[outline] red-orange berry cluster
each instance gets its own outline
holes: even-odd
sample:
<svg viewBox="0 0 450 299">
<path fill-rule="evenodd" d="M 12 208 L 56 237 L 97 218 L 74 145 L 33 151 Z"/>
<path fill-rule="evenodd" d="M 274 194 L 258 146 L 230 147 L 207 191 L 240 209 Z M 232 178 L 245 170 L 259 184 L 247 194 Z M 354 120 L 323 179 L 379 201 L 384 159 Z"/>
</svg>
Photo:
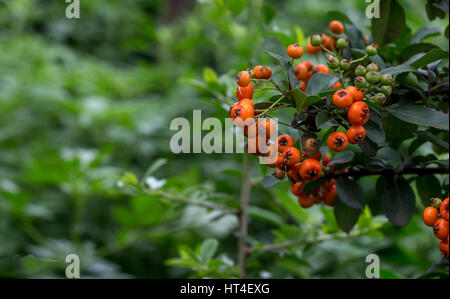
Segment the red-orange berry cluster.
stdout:
<svg viewBox="0 0 450 299">
<path fill-rule="evenodd" d="M 449 199 L 448 197 L 442 201 L 437 198 L 432 199 L 432 206 L 426 208 L 423 213 L 423 220 L 426 225 L 432 227 L 434 235 L 440 240 L 439 247 L 440 250 L 448 259 L 449 255 Z"/>
</svg>

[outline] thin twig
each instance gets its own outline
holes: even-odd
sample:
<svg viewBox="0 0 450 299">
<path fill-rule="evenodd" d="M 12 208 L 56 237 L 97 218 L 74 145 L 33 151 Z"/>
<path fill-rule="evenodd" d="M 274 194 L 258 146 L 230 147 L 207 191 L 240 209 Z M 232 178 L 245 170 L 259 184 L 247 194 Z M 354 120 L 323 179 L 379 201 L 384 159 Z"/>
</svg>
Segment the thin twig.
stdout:
<svg viewBox="0 0 450 299">
<path fill-rule="evenodd" d="M 250 199 L 251 183 L 249 176 L 249 160 L 248 153 L 244 153 L 243 158 L 242 182 L 240 199 L 241 209 L 240 207 L 239 220 L 240 226 L 239 231 L 242 236 L 248 235 L 248 208 Z M 241 278 L 246 278 L 246 261 L 248 250 L 246 242 L 242 238 L 238 238 L 238 265 L 239 271 Z"/>
</svg>

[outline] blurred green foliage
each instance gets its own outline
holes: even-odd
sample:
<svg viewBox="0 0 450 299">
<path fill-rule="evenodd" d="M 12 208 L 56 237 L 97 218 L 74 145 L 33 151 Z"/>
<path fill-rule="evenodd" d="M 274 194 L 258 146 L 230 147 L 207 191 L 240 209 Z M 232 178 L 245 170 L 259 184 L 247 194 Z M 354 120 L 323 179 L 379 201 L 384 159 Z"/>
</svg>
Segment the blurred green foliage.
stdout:
<svg viewBox="0 0 450 299">
<path fill-rule="evenodd" d="M 191 87 L 192 82 L 202 82 L 206 66 L 223 83 L 232 86 L 232 74 L 254 63 L 270 63 L 263 50 L 277 50 L 293 41 L 302 42 L 311 33 L 322 30 L 329 22 L 326 10 L 342 10 L 367 33 L 368 20 L 364 16 L 364 1 L 222 0 L 147 1 L 143 0 L 81 0 L 81 19 L 65 19 L 65 1 L 3 0 L 0 4 L 0 183 L 0 277 L 64 277 L 66 254 L 76 253 L 81 257 L 81 277 L 235 277 L 237 219 L 234 215 L 183 202 L 207 200 L 237 208 L 240 188 L 240 155 L 172 155 L 169 149 L 171 119 L 180 116 L 192 118 L 192 109 L 201 109 L 203 117 L 226 117 L 227 110 L 210 104 L 210 92 Z M 248 264 L 250 277 L 299 278 L 364 278 L 366 254 L 379 253 L 384 277 L 417 277 L 440 260 L 436 240 L 420 220 L 420 210 L 406 228 L 397 231 L 382 217 L 373 217 L 368 210 L 358 223 L 359 229 L 376 227 L 381 229 L 351 240 L 331 240 L 289 248 L 280 254 L 266 253 L 250 257 Z M 288 193 L 289 185 L 282 183 L 269 190 L 257 184 L 251 193 L 250 234 L 255 245 L 338 232 L 331 209 L 315 207 L 305 213 Z M 424 1 L 401 1 L 408 9 L 408 24 L 414 33 L 424 24 L 442 26 L 449 19 L 428 22 L 424 10 L 412 8 L 425 5 Z M 258 179 L 267 172 L 252 160 L 252 177 Z M 431 38 L 436 43 L 447 47 L 448 40 L 440 36 Z M 151 190 L 155 185 L 164 184 L 163 191 Z M 366 189 L 368 199 L 374 194 Z"/>
</svg>

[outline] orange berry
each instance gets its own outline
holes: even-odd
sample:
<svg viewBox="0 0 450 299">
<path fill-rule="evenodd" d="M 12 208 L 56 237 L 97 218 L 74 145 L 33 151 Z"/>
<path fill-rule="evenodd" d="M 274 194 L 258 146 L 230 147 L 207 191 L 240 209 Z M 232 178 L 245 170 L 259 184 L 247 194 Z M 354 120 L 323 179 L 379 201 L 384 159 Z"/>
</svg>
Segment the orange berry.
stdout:
<svg viewBox="0 0 450 299">
<path fill-rule="evenodd" d="M 261 65 L 258 65 L 253 68 L 254 77 L 257 79 L 263 79 L 264 77 L 265 67 Z"/>
<path fill-rule="evenodd" d="M 270 139 L 273 135 L 274 136 L 276 129 L 275 125 L 269 120 L 262 120 L 258 122 L 258 127 L 257 125 L 258 131 L 258 136 L 265 137 L 266 139 Z"/>
<path fill-rule="evenodd" d="M 314 138 L 308 138 L 305 143 L 305 147 L 306 151 L 311 153 L 316 152 L 320 144 L 318 139 Z"/>
<path fill-rule="evenodd" d="M 319 161 L 321 160 L 322 154 L 320 150 L 318 150 L 313 154 L 309 154 L 305 152 L 303 154 L 306 158 L 311 159 L 313 159 Z"/>
<path fill-rule="evenodd" d="M 362 125 L 366 123 L 369 119 L 370 113 L 369 108 L 366 103 L 365 103 L 361 101 L 357 101 L 352 104 L 349 109 L 348 112 L 347 117 L 348 115 L 348 120 L 354 125 Z"/>
<path fill-rule="evenodd" d="M 264 67 L 263 78 L 266 79 L 270 79 L 272 75 L 272 71 L 270 67 Z"/>
<path fill-rule="evenodd" d="M 258 136 L 259 137 L 249 139 L 247 144 L 248 150 L 248 151 L 251 155 L 255 155 L 258 156 L 263 154 L 266 150 L 266 143 L 265 139 L 262 138 Z"/>
<path fill-rule="evenodd" d="M 239 86 L 244 87 L 248 86 L 248 85 L 250 82 L 250 76 L 249 72 L 245 71 L 240 71 L 236 77 L 236 81 Z"/>
<path fill-rule="evenodd" d="M 341 88 L 342 88 L 342 85 L 340 81 L 337 82 L 328 89 Z"/>
<path fill-rule="evenodd" d="M 287 171 L 288 178 L 289 177 L 295 181 L 297 182 L 299 181 L 303 181 L 299 174 L 299 171 L 301 167 L 302 163 L 298 163 L 294 165 Z"/>
<path fill-rule="evenodd" d="M 324 156 L 324 157 L 322 161 L 323 166 L 326 167 L 328 167 L 326 166 L 330 163 L 328 162 L 331 162 L 331 159 L 328 153 Z"/>
<path fill-rule="evenodd" d="M 252 99 L 253 95 L 253 87 L 251 83 L 250 83 L 245 87 L 238 86 L 236 90 L 236 93 L 238 100 L 247 99 Z"/>
<path fill-rule="evenodd" d="M 309 43 L 308 43 L 306 47 L 306 51 L 310 54 L 314 54 L 318 53 L 321 49 L 320 46 L 316 47 L 311 45 L 313 44 Z"/>
<path fill-rule="evenodd" d="M 442 253 L 446 256 L 448 257 L 449 255 L 449 245 L 448 240 L 441 240 L 439 244 L 439 248 Z"/>
<path fill-rule="evenodd" d="M 311 181 L 316 179 L 320 177 L 322 169 L 320 164 L 317 160 L 311 159 L 307 159 L 302 162 L 302 165 L 300 169 L 300 175 L 303 179 L 307 181 Z"/>
<path fill-rule="evenodd" d="M 284 156 L 280 153 L 278 153 L 277 156 L 277 158 L 275 162 L 271 164 L 265 164 L 269 167 L 273 168 L 277 167 L 277 168 L 282 166 L 284 162 Z"/>
<path fill-rule="evenodd" d="M 313 63 L 311 61 L 307 60 L 300 63 L 303 64 L 307 67 L 308 71 L 312 71 L 314 67 Z"/>
<path fill-rule="evenodd" d="M 334 93 L 332 98 L 333 102 L 334 105 L 339 108 L 344 109 L 352 105 L 353 101 L 353 96 L 347 91 L 343 89 L 340 89 Z"/>
<path fill-rule="evenodd" d="M 250 118 L 254 118 L 254 109 L 251 104 L 245 103 L 242 104 L 239 102 L 233 105 L 230 109 L 229 116 L 233 119 L 234 123 L 240 127 L 244 127 L 244 121 Z"/>
<path fill-rule="evenodd" d="M 301 158 L 301 154 L 299 150 L 297 148 L 293 147 L 287 147 L 283 152 L 284 157 L 285 159 L 284 164 L 289 167 L 290 166 L 295 165 L 295 164 L 300 162 Z"/>
<path fill-rule="evenodd" d="M 348 138 L 348 141 L 352 144 L 356 144 L 360 143 L 365 140 L 366 135 L 366 131 L 363 126 L 357 126 L 353 125 L 348 129 L 346 134 Z"/>
<path fill-rule="evenodd" d="M 294 75 L 295 75 L 298 81 L 303 80 L 307 80 L 308 78 L 308 67 L 304 64 L 301 63 L 296 66 L 295 65 L 293 72 L 294 70 Z"/>
<path fill-rule="evenodd" d="M 303 190 L 303 183 L 301 182 L 297 182 L 291 186 L 291 191 L 294 195 L 299 196 L 302 194 Z"/>
<path fill-rule="evenodd" d="M 428 226 L 433 226 L 436 222 L 438 219 L 438 210 L 433 207 L 428 207 L 424 210 L 423 215 L 423 219 L 424 223 Z"/>
<path fill-rule="evenodd" d="M 239 101 L 239 104 L 242 106 L 247 104 L 251 106 L 254 110 L 255 109 L 255 105 L 252 100 L 248 99 L 243 99 Z"/>
<path fill-rule="evenodd" d="M 305 81 L 302 80 L 300 84 L 300 89 L 304 92 L 306 92 L 307 85 Z"/>
<path fill-rule="evenodd" d="M 330 70 L 329 70 L 328 66 L 327 66 L 323 64 L 319 64 L 315 66 L 314 71 L 315 72 L 317 73 L 330 74 Z"/>
<path fill-rule="evenodd" d="M 347 146 L 348 142 L 348 138 L 347 138 L 346 134 L 345 134 L 341 132 L 333 132 L 328 136 L 327 140 L 327 144 L 330 149 L 337 152 L 343 151 Z"/>
<path fill-rule="evenodd" d="M 315 203 L 315 199 L 314 195 L 310 194 L 309 195 L 303 192 L 300 196 L 297 197 L 298 201 L 299 204 L 304 208 L 308 208 L 314 205 Z"/>
<path fill-rule="evenodd" d="M 344 26 L 341 22 L 334 20 L 329 23 L 329 27 L 330 31 L 336 34 L 342 34 L 344 31 Z"/>
<path fill-rule="evenodd" d="M 350 86 L 346 88 L 346 92 L 347 91 L 353 96 L 353 100 L 356 101 L 362 101 L 364 98 L 364 93 L 356 87 L 354 86 Z"/>
<path fill-rule="evenodd" d="M 291 136 L 287 135 L 281 135 L 277 138 L 278 150 L 279 152 L 283 152 L 287 147 L 292 147 L 295 145 L 295 141 L 294 140 Z"/>
<path fill-rule="evenodd" d="M 449 198 L 447 197 L 441 204 L 440 209 L 440 213 L 443 218 L 448 221 L 449 219 Z"/>
<path fill-rule="evenodd" d="M 331 187 L 325 191 L 322 197 L 323 200 L 326 205 L 333 206 L 336 198 L 337 196 L 337 188 L 335 184 L 333 185 L 331 185 Z"/>
<path fill-rule="evenodd" d="M 287 54 L 292 58 L 297 59 L 301 57 L 302 57 L 303 53 L 303 49 L 298 43 L 290 45 L 287 49 Z"/>
<path fill-rule="evenodd" d="M 447 220 L 440 218 L 442 219 L 438 219 L 433 226 L 433 231 L 435 235 L 438 239 L 444 240 L 448 238 L 449 232 L 449 224 Z"/>
</svg>

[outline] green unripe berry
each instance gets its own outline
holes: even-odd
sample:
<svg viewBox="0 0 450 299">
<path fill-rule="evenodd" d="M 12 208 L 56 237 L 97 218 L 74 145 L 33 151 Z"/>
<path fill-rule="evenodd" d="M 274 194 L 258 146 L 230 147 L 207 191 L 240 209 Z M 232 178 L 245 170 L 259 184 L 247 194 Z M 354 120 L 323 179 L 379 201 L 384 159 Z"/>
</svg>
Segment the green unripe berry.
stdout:
<svg viewBox="0 0 450 299">
<path fill-rule="evenodd" d="M 327 64 L 329 68 L 334 69 L 339 66 L 339 62 L 337 58 L 331 55 L 329 55 L 328 58 Z"/>
<path fill-rule="evenodd" d="M 387 96 L 390 96 L 392 92 L 392 88 L 391 87 L 386 85 L 387 86 L 382 86 L 380 91 L 382 91 L 380 92 Z"/>
<path fill-rule="evenodd" d="M 339 64 L 340 68 L 344 70 L 348 70 L 350 67 L 349 61 L 346 59 L 341 59 L 339 62 Z"/>
<path fill-rule="evenodd" d="M 377 93 L 374 97 L 374 102 L 379 105 L 383 105 L 385 103 L 386 97 L 383 93 Z"/>
<path fill-rule="evenodd" d="M 377 65 L 378 64 L 372 63 L 371 63 L 366 67 L 367 71 L 379 71 L 379 69 Z"/>
<path fill-rule="evenodd" d="M 355 69 L 355 75 L 358 76 L 365 76 L 366 72 L 367 72 L 365 67 L 362 65 L 358 65 Z"/>
<path fill-rule="evenodd" d="M 348 43 L 346 39 L 344 38 L 339 38 L 336 43 L 337 47 L 337 48 L 342 49 L 348 47 Z"/>
<path fill-rule="evenodd" d="M 380 80 L 381 84 L 386 85 L 391 85 L 393 82 L 393 78 L 391 74 L 385 74 L 381 76 Z"/>
<path fill-rule="evenodd" d="M 417 76 L 414 74 L 410 72 L 409 74 L 408 72 L 403 80 L 403 83 L 407 85 L 411 85 L 413 86 L 417 84 L 418 83 Z"/>
<path fill-rule="evenodd" d="M 369 56 L 373 56 L 377 54 L 377 49 L 372 45 L 370 45 L 366 47 L 366 52 Z"/>
<path fill-rule="evenodd" d="M 320 35 L 313 35 L 311 38 L 311 45 L 315 47 L 317 47 L 321 45 L 322 39 Z"/>
<path fill-rule="evenodd" d="M 354 84 L 357 88 L 361 89 L 365 88 L 366 84 L 366 79 L 364 77 L 360 76 L 359 76 L 355 78 Z"/>
<path fill-rule="evenodd" d="M 379 72 L 375 71 L 368 71 L 365 77 L 368 83 L 374 84 L 378 82 L 380 78 L 380 76 Z"/>
</svg>

